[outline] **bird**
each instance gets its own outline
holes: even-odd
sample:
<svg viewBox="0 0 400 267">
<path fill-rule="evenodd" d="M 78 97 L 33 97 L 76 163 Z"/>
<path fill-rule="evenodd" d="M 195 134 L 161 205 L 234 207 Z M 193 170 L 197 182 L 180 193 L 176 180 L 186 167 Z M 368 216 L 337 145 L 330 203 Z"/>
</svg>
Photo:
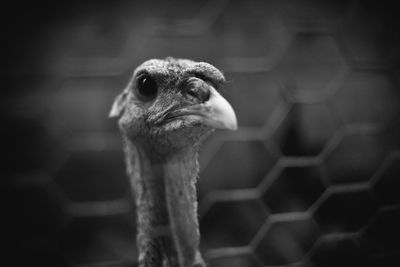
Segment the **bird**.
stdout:
<svg viewBox="0 0 400 267">
<path fill-rule="evenodd" d="M 225 84 L 225 77 L 221 71 L 209 63 L 170 57 L 162 59 L 149 59 L 135 69 L 127 85 L 114 100 L 109 116 L 118 118 L 118 124 L 122 137 L 127 173 L 133 193 L 136 207 L 138 262 L 138 267 L 202 267 L 206 266 L 199 250 L 200 237 L 197 213 L 197 205 L 196 183 L 198 179 L 199 167 L 198 159 L 200 144 L 216 129 L 237 130 L 237 119 L 231 104 L 219 93 Z"/>
</svg>

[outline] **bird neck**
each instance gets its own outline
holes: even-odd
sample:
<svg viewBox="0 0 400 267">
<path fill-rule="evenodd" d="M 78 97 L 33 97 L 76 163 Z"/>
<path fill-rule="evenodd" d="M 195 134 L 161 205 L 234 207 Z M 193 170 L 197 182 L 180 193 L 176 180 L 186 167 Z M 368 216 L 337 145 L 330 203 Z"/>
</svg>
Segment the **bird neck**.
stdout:
<svg viewBox="0 0 400 267">
<path fill-rule="evenodd" d="M 198 156 L 197 145 L 181 150 L 177 150 L 170 154 L 159 155 L 129 140 L 125 140 L 128 171 L 135 197 L 137 212 L 137 241 L 139 253 L 139 266 L 166 266 L 170 267 L 181 266 L 191 266 L 195 260 L 199 239 L 197 212 L 197 197 L 195 184 L 198 176 Z"/>
</svg>

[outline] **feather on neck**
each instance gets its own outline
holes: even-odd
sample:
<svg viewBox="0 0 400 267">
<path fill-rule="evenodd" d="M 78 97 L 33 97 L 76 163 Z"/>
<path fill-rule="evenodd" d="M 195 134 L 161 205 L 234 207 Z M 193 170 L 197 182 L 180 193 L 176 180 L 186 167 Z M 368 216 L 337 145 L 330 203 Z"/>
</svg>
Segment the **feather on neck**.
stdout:
<svg viewBox="0 0 400 267">
<path fill-rule="evenodd" d="M 160 155 L 126 138 L 125 150 L 129 175 L 136 201 L 138 232 L 137 240 L 139 252 L 139 266 L 159 266 L 172 267 L 202 266 L 203 262 L 197 249 L 199 244 L 199 237 L 197 213 L 197 197 L 195 184 L 198 176 L 198 146 L 193 146 L 168 154 Z"/>
</svg>

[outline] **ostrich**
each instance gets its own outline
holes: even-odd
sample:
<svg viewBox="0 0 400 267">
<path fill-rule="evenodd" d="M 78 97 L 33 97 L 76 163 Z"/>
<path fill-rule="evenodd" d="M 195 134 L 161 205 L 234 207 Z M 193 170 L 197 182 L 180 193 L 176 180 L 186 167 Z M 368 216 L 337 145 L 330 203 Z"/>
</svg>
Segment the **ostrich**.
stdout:
<svg viewBox="0 0 400 267">
<path fill-rule="evenodd" d="M 163 60 L 152 59 L 145 62 L 136 69 L 126 88 L 117 96 L 110 112 L 110 117 L 119 117 L 118 123 L 122 134 L 128 174 L 134 194 L 137 210 L 137 243 L 139 254 L 139 267 L 199 267 L 205 265 L 198 249 L 200 236 L 198 229 L 196 183 L 198 176 L 198 152 L 201 142 L 216 128 L 233 130 L 237 128 L 236 116 L 231 106 L 218 92 L 225 82 L 223 74 L 215 67 L 207 63 L 169 57 Z"/>
</svg>

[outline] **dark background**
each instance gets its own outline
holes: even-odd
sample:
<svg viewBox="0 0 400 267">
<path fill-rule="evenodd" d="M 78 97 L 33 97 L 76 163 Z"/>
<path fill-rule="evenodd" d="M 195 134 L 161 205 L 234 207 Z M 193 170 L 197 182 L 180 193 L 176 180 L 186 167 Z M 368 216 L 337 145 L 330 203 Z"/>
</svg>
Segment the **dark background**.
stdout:
<svg viewBox="0 0 400 267">
<path fill-rule="evenodd" d="M 238 132 L 217 132 L 207 141 L 202 152 L 199 188 L 202 249 L 209 266 L 255 267 L 261 266 L 393 266 L 400 263 L 400 134 L 399 9 L 385 1 L 217 1 L 89 1 L 17 2 L 2 4 L 2 79 L 0 116 L 2 221 L 1 238 L 5 253 L 0 266 L 136 266 L 135 229 L 135 213 L 124 168 L 122 147 L 115 120 L 106 118 L 113 99 L 125 86 L 134 68 L 146 59 L 172 56 L 209 62 L 223 70 L 228 81 L 224 94 L 236 111 L 240 127 Z"/>
</svg>

